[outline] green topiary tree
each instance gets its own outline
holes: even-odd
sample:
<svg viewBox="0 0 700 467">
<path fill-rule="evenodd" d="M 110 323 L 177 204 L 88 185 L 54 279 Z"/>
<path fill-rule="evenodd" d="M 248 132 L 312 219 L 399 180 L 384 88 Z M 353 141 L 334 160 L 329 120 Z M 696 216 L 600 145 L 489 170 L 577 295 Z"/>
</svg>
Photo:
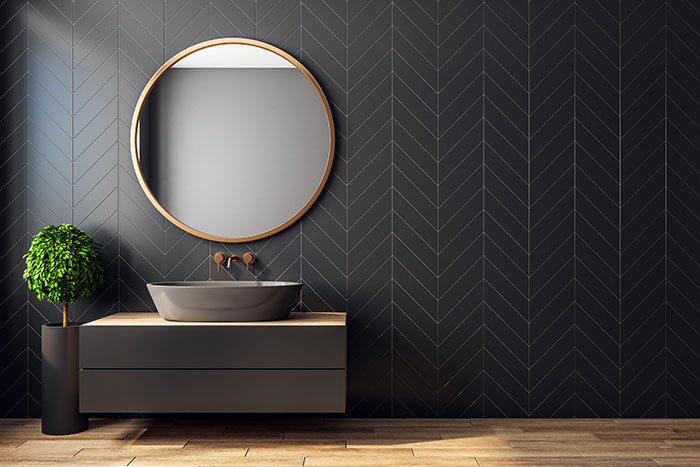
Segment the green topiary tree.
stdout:
<svg viewBox="0 0 700 467">
<path fill-rule="evenodd" d="M 104 282 L 104 270 L 100 253 L 100 245 L 86 233 L 70 224 L 63 224 L 59 226 L 48 225 L 35 236 L 28 252 L 24 255 L 27 267 L 23 276 L 29 287 L 40 299 L 63 304 L 63 326 L 67 326 L 68 304 L 93 295 Z"/>
</svg>

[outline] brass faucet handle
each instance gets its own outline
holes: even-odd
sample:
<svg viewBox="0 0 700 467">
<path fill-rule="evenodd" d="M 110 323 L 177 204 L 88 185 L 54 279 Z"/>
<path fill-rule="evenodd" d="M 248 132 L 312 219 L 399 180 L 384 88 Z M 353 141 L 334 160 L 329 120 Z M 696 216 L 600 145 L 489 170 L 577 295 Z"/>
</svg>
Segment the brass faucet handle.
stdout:
<svg viewBox="0 0 700 467">
<path fill-rule="evenodd" d="M 256 257 L 255 257 L 254 253 L 250 252 L 246 252 L 243 256 L 243 261 L 246 265 L 246 269 L 249 270 L 250 265 L 254 263 Z"/>
<path fill-rule="evenodd" d="M 216 264 L 217 262 L 217 271 L 219 271 L 222 264 L 223 265 L 226 261 L 227 256 L 224 252 L 218 252 L 214 254 L 213 258 L 215 262 Z"/>
<path fill-rule="evenodd" d="M 235 262 L 238 261 L 238 255 L 234 254 L 232 256 L 228 258 L 227 267 L 228 268 L 230 268 L 231 264 L 231 262 Z"/>
</svg>

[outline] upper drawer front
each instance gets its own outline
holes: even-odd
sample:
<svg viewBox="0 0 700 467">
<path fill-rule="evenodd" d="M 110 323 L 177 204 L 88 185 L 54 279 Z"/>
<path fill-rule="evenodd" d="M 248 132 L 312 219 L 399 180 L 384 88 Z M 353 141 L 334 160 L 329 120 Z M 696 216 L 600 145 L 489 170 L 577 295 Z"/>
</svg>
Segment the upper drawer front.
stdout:
<svg viewBox="0 0 700 467">
<path fill-rule="evenodd" d="M 80 367 L 104 369 L 175 368 L 280 369 L 344 369 L 346 364 L 346 327 L 336 326 L 212 326 L 198 325 L 194 326 L 90 326 L 82 327 L 80 333 Z"/>
</svg>

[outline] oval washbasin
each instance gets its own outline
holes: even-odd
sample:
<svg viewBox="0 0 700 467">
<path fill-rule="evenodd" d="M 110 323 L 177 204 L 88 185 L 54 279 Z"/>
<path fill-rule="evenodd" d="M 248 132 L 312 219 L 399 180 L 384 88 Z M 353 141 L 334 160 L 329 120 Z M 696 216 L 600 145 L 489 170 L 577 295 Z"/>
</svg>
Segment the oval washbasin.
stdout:
<svg viewBox="0 0 700 467">
<path fill-rule="evenodd" d="M 158 312 L 164 319 L 169 321 L 208 322 L 216 321 L 221 322 L 259 321 L 283 320 L 288 317 L 292 309 L 297 303 L 302 284 L 295 282 L 253 281 L 170 281 L 149 283 L 147 287 Z"/>
</svg>

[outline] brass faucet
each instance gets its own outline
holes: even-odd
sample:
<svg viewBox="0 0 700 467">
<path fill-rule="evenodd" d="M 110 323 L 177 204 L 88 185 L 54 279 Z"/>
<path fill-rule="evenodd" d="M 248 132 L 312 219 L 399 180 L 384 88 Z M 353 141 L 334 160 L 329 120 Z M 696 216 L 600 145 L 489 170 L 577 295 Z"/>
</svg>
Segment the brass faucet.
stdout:
<svg viewBox="0 0 700 467">
<path fill-rule="evenodd" d="M 226 262 L 227 256 L 225 253 L 221 252 L 217 252 L 213 257 L 214 260 L 217 265 L 217 271 L 219 271 L 221 266 L 222 265 Z"/>
<path fill-rule="evenodd" d="M 256 258 L 253 252 L 245 252 L 243 256 L 243 261 L 245 265 L 246 263 L 246 268 L 249 272 L 249 266 L 253 264 Z"/>
<path fill-rule="evenodd" d="M 237 262 L 239 259 L 238 255 L 233 254 L 229 257 L 223 252 L 218 252 L 214 254 L 213 258 L 217 266 L 217 271 L 219 271 L 221 266 L 225 263 L 227 268 L 230 268 L 232 262 Z M 246 252 L 243 256 L 243 261 L 248 271 L 251 264 L 253 264 L 255 260 L 255 255 L 251 252 Z"/>
</svg>

